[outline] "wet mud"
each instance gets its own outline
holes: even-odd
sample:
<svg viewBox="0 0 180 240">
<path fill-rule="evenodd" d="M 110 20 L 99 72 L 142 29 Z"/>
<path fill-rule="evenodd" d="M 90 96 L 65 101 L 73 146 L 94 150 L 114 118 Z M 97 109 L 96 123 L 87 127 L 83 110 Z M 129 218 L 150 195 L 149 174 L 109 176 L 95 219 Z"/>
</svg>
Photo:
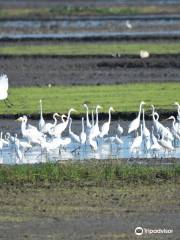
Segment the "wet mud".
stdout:
<svg viewBox="0 0 180 240">
<path fill-rule="evenodd" d="M 0 55 L 0 65 L 1 73 L 6 73 L 10 80 L 10 84 L 12 87 L 31 86 L 46 86 L 50 83 L 52 86 L 63 85 L 90 85 L 113 84 L 139 83 L 160 82 L 180 82 L 180 73 L 179 69 L 180 65 L 180 55 L 176 55 L 153 55 L 146 59 L 142 59 L 137 55 L 123 55 L 119 57 L 107 56 L 4 56 Z"/>
</svg>

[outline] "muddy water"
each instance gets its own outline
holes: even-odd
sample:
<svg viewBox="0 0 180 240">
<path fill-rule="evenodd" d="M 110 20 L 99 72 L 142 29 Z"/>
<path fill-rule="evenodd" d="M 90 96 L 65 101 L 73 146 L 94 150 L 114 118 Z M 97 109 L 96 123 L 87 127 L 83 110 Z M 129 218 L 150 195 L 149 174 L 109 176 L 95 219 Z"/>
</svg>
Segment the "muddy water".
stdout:
<svg viewBox="0 0 180 240">
<path fill-rule="evenodd" d="M 119 121 L 125 130 L 123 135 L 121 136 L 122 144 L 118 144 L 111 139 L 116 135 L 117 131 L 117 121 L 113 121 L 111 125 L 110 132 L 108 137 L 104 139 L 98 139 L 98 151 L 93 151 L 89 145 L 89 144 L 81 146 L 79 143 L 72 142 L 64 148 L 57 149 L 47 152 L 41 150 L 40 146 L 34 146 L 29 150 L 25 152 L 21 149 L 23 155 L 22 159 L 19 159 L 15 151 L 14 143 L 4 147 L 1 155 L 0 156 L 0 164 L 14 164 L 33 163 L 37 163 L 51 161 L 51 162 L 67 160 L 77 160 L 100 159 L 114 159 L 118 158 L 125 159 L 132 159 L 136 158 L 137 163 L 145 163 L 145 160 L 142 160 L 143 158 L 147 160 L 156 157 L 165 159 L 164 160 L 160 163 L 169 164 L 172 162 L 165 160 L 168 158 L 180 158 L 180 143 L 176 143 L 175 147 L 175 151 L 165 155 L 164 151 L 155 152 L 149 151 L 150 152 L 145 151 L 143 144 L 139 153 L 135 152 L 134 153 L 130 152 L 130 147 L 133 140 L 132 136 L 127 135 L 127 127 L 130 123 L 127 121 Z M 8 131 L 12 133 L 12 136 L 16 132 L 22 141 L 20 131 L 20 125 L 14 121 L 4 121 L 0 121 L 0 128 L 4 133 Z M 72 131 L 77 134 L 81 131 L 81 121 L 73 121 L 72 127 Z M 69 137 L 67 129 L 63 135 L 63 138 Z M 147 121 L 147 125 L 150 129 L 152 124 L 151 121 Z M 31 121 L 31 124 L 37 125 L 37 121 Z M 166 122 L 162 122 L 167 126 L 170 125 Z M 100 122 L 100 126 L 101 126 L 103 122 Z"/>
</svg>

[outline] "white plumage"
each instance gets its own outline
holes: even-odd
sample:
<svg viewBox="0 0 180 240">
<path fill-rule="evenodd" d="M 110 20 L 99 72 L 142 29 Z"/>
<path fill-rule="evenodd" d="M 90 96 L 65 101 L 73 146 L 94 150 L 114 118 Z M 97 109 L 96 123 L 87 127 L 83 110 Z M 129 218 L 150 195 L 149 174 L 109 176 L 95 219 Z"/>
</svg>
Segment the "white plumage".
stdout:
<svg viewBox="0 0 180 240">
<path fill-rule="evenodd" d="M 3 74 L 1 75 L 0 76 L 0 100 L 5 100 L 8 96 L 8 79 L 7 75 Z"/>
<path fill-rule="evenodd" d="M 137 130 L 139 128 L 140 122 L 140 118 L 142 106 L 146 103 L 143 101 L 141 101 L 139 108 L 139 112 L 137 118 L 135 119 L 130 123 L 128 133 L 130 133 Z"/>
</svg>

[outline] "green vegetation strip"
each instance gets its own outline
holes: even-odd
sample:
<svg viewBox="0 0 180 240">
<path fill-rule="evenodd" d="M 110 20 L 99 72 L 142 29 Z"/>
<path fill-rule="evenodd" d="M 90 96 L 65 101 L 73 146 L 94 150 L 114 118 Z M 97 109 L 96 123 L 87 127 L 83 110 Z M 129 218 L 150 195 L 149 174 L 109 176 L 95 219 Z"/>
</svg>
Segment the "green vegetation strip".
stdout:
<svg viewBox="0 0 180 240">
<path fill-rule="evenodd" d="M 14 184 L 33 183 L 31 184 L 44 183 L 52 183 L 69 181 L 71 182 L 84 180 L 98 182 L 104 181 L 119 180 L 126 183 L 137 183 L 142 182 L 151 183 L 164 181 L 171 180 L 177 180 L 180 176 L 180 165 L 164 166 L 154 166 L 132 165 L 124 164 L 119 161 L 98 161 L 100 162 L 94 160 L 82 163 L 78 162 L 56 163 L 49 163 L 34 165 L 26 165 L 4 166 L 0 166 L 0 183 Z"/>
<path fill-rule="evenodd" d="M 123 112 L 138 111 L 138 107 L 141 100 L 143 100 L 147 103 L 145 107 L 146 110 L 150 109 L 152 104 L 161 109 L 172 110 L 176 109 L 173 103 L 176 101 L 180 101 L 179 97 L 180 87 L 180 83 L 151 83 L 147 84 L 135 84 L 113 85 L 87 86 L 68 86 L 50 87 L 10 88 L 9 100 L 15 105 L 9 109 L 1 100 L 0 105 L 0 114 L 28 114 L 39 113 L 39 99 L 43 99 L 43 113 L 50 113 L 54 112 L 65 113 L 72 107 L 76 109 L 78 114 L 86 112 L 82 106 L 83 103 L 87 103 L 91 107 L 95 107 L 98 103 L 103 107 L 102 112 L 108 112 L 109 106 L 113 106 L 116 112 Z"/>
<path fill-rule="evenodd" d="M 120 7 L 121 6 L 107 7 L 68 7 L 63 7 L 59 6 L 48 8 L 49 7 L 41 8 L 13 8 L 1 9 L 0 12 L 0 18 L 18 18 L 25 17 L 23 18 L 42 17 L 47 17 L 45 18 L 68 16 L 96 16 L 117 15 L 127 15 L 148 14 L 172 13 L 176 13 L 180 10 L 180 6 L 177 5 L 173 6 L 155 6 L 151 5 L 153 6 L 127 6 L 129 7 L 124 6 Z"/>
<path fill-rule="evenodd" d="M 171 54 L 180 53 L 180 43 L 63 43 L 59 45 L 32 45 L 22 46 L 18 45 L 10 46 L 0 46 L 0 54 L 15 55 L 103 55 L 107 54 L 111 55 L 115 53 L 124 54 L 139 54 L 140 50 L 146 50 L 153 54 Z"/>
</svg>

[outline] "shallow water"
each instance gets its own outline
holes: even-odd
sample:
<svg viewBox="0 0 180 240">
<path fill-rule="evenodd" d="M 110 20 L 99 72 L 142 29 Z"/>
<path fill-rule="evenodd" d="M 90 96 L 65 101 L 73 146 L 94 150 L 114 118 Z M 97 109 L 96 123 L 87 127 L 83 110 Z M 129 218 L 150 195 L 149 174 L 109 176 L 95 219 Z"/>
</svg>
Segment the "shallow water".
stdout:
<svg viewBox="0 0 180 240">
<path fill-rule="evenodd" d="M 110 138 L 102 139 L 98 138 L 98 150 L 94 152 L 91 148 L 89 144 L 81 146 L 77 143 L 72 142 L 64 148 L 53 150 L 48 152 L 44 150 L 42 153 L 40 146 L 35 146 L 31 149 L 26 152 L 23 152 L 23 156 L 22 160 L 19 160 L 15 152 L 13 144 L 9 146 L 5 146 L 3 149 L 2 154 L 0 154 L 0 164 L 14 164 L 33 163 L 37 163 L 51 161 L 51 162 L 69 160 L 76 160 L 101 159 L 115 159 L 119 158 L 124 159 L 136 159 L 136 162 L 141 163 L 145 163 L 145 159 L 151 162 L 151 158 L 162 158 L 161 164 L 170 164 L 172 160 L 167 161 L 166 159 L 175 158 L 180 158 L 180 143 L 177 143 L 174 151 L 170 153 L 166 153 L 162 151 L 154 153 L 152 151 L 146 152 L 143 145 L 139 153 L 135 153 L 137 152 L 131 153 L 130 151 L 130 147 L 132 143 L 133 139 L 131 136 L 127 136 L 126 129 L 130 122 L 120 120 L 120 121 L 112 121 L 110 130 L 109 137 L 115 136 L 116 133 L 117 123 L 120 122 L 122 127 L 124 127 L 125 131 L 124 135 L 120 137 L 123 142 L 122 144 L 117 144 L 111 141 Z M 8 128 L 12 134 L 18 132 L 20 138 L 20 124 L 10 121 L 6 122 L 1 120 L 0 127 L 6 133 Z M 72 131 L 77 134 L 81 131 L 81 121 L 73 121 L 72 127 Z M 146 124 L 149 129 L 151 128 L 152 121 L 147 121 Z M 164 120 L 163 124 L 169 127 L 169 122 Z M 66 130 L 63 137 L 68 137 L 68 131 Z M 31 121 L 31 124 L 37 125 L 37 121 Z M 104 123 L 100 120 L 100 126 Z"/>
<path fill-rule="evenodd" d="M 51 162 L 61 161 L 68 160 L 78 160 L 101 159 L 101 160 L 106 159 L 129 159 L 138 158 L 137 162 L 142 163 L 145 161 L 141 159 L 147 159 L 151 160 L 151 158 L 179 158 L 180 154 L 180 144 L 176 145 L 175 151 L 168 154 L 163 151 L 156 152 L 156 153 L 151 152 L 145 153 L 143 146 L 140 152 L 136 153 L 130 153 L 130 147 L 133 139 L 125 136 L 121 137 L 123 144 L 118 145 L 109 141 L 104 142 L 106 141 L 98 140 L 98 151 L 93 151 L 89 145 L 80 146 L 79 144 L 75 143 L 70 143 L 67 147 L 54 150 L 47 152 L 45 151 L 41 152 L 41 148 L 39 146 L 35 146 L 31 149 L 24 153 L 23 157 L 20 161 L 16 155 L 15 150 L 13 146 L 8 146 L 4 147 L 1 155 L 0 156 L 0 164 L 12 164 L 37 163 L 50 161 Z M 161 161 L 161 164 L 168 163 L 165 161 Z"/>
<path fill-rule="evenodd" d="M 170 17 L 158 18 L 158 16 L 151 16 L 145 17 L 138 16 L 130 18 L 130 22 L 133 28 L 129 29 L 126 25 L 127 17 L 123 18 L 114 17 L 99 18 L 83 19 L 79 18 L 71 19 L 49 20 L 22 20 L 0 21 L 0 38 L 6 37 L 18 39 L 23 38 L 56 38 L 75 37 L 98 36 L 134 36 L 142 34 L 159 34 L 163 35 L 171 33 L 176 35 L 180 30 L 180 19 L 178 16 Z"/>
<path fill-rule="evenodd" d="M 86 38 L 101 38 L 101 39 L 105 38 L 109 38 L 109 37 L 126 39 L 127 38 L 138 38 L 142 39 L 153 38 L 169 38 L 169 37 L 173 38 L 180 37 L 180 30 L 176 30 L 178 31 L 172 31 L 146 32 L 118 32 L 89 32 L 91 31 L 86 32 L 82 32 L 56 33 L 58 34 L 52 33 L 47 33 L 27 34 L 2 34 L 0 35 L 0 39 L 11 40 L 27 40 L 25 39 L 32 40 L 46 40 L 51 39 L 56 40 L 65 39 L 78 39 L 80 40 Z"/>
</svg>

